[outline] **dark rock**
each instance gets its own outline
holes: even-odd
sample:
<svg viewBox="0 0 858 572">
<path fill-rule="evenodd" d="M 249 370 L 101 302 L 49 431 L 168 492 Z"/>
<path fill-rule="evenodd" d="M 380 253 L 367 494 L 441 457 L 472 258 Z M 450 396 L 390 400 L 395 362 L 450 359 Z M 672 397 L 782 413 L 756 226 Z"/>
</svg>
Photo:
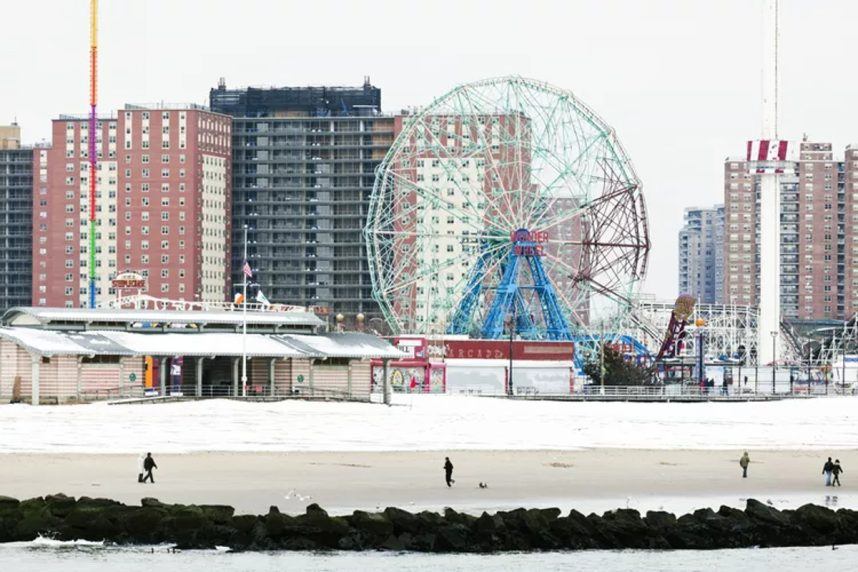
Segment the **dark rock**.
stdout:
<svg viewBox="0 0 858 572">
<path fill-rule="evenodd" d="M 521 522 L 527 535 L 531 547 L 542 549 L 558 548 L 559 544 L 558 540 L 552 535 L 551 525 L 552 521 L 556 520 L 560 513 L 559 509 L 532 509 L 524 512 L 521 518 Z"/>
<path fill-rule="evenodd" d="M 45 497 L 45 503 L 52 515 L 62 518 L 69 514 L 73 510 L 76 505 L 76 499 L 60 493 L 59 494 L 49 495 Z"/>
<path fill-rule="evenodd" d="M 828 508 L 811 504 L 805 504 L 793 512 L 793 520 L 801 526 L 808 528 L 817 534 L 826 535 L 830 535 L 836 532 L 840 523 L 839 515 Z"/>
<path fill-rule="evenodd" d="M 287 539 L 283 546 L 286 550 L 309 551 L 316 550 L 321 548 L 317 543 L 307 538 L 301 537 L 294 537 Z"/>
<path fill-rule="evenodd" d="M 129 512 L 122 517 L 119 524 L 126 533 L 130 541 L 134 543 L 142 543 L 157 542 L 161 540 L 160 530 L 167 513 L 164 509 L 152 507 L 141 507 Z"/>
<path fill-rule="evenodd" d="M 607 512 L 602 516 L 600 525 L 596 528 L 606 542 L 612 546 L 624 546 L 630 548 L 649 548 L 652 535 L 650 530 L 638 511 L 633 509 L 619 509 Z"/>
<path fill-rule="evenodd" d="M 449 507 L 446 507 L 444 513 L 444 520 L 451 524 L 459 524 L 466 527 L 471 527 L 477 518 L 473 516 L 465 513 L 460 513 Z"/>
<path fill-rule="evenodd" d="M 342 517 L 330 517 L 327 512 L 317 507 L 312 509 L 308 507 L 307 514 L 296 518 L 296 522 L 299 527 L 297 533 L 310 538 L 322 546 L 330 548 L 336 548 L 339 544 L 340 539 L 349 535 L 351 531 L 348 521 Z"/>
<path fill-rule="evenodd" d="M 789 520 L 782 512 L 772 507 L 753 499 L 748 499 L 746 505 L 745 514 L 754 521 L 780 526 L 785 526 L 789 525 Z"/>
<path fill-rule="evenodd" d="M 493 550 L 502 545 L 501 542 L 508 534 L 503 518 L 499 514 L 492 515 L 485 512 L 474 522 L 472 529 L 476 541 L 483 550 Z"/>
<path fill-rule="evenodd" d="M 652 529 L 661 532 L 671 529 L 676 526 L 677 519 L 674 514 L 663 511 L 648 511 L 644 519 L 647 525 Z"/>
<path fill-rule="evenodd" d="M 141 507 L 162 508 L 167 508 L 168 505 L 161 503 L 158 499 L 150 497 L 146 497 L 141 499 Z"/>
<path fill-rule="evenodd" d="M 725 535 L 720 538 L 719 547 L 727 548 L 753 546 L 756 542 L 754 532 L 755 526 L 752 520 L 741 510 L 726 506 L 721 506 L 717 513 L 721 517 L 725 520 L 725 524 L 727 531 Z"/>
<path fill-rule="evenodd" d="M 60 520 L 51 514 L 43 498 L 39 497 L 28 499 L 19 503 L 17 512 L 19 516 L 14 533 L 14 540 L 32 540 L 41 535 L 50 535 L 55 531 Z"/>
<path fill-rule="evenodd" d="M 76 508 L 81 509 L 96 510 L 108 508 L 123 507 L 126 506 L 116 500 L 101 498 L 91 498 L 86 496 L 82 496 L 77 501 Z"/>
<path fill-rule="evenodd" d="M 317 504 L 313 502 L 313 504 L 307 506 L 305 510 L 305 514 L 310 517 L 319 518 L 328 518 L 328 513 Z"/>
<path fill-rule="evenodd" d="M 572 510 L 568 516 L 558 518 L 551 522 L 551 529 L 554 536 L 560 543 L 562 547 L 574 549 L 590 549 L 599 547 L 598 542 L 594 539 L 593 534 L 595 530 L 592 526 L 587 517 L 578 511 Z"/>
<path fill-rule="evenodd" d="M 19 500 L 11 497 L 5 496 L 0 495 L 0 511 L 12 508 L 17 508 L 20 503 Z"/>
<path fill-rule="evenodd" d="M 296 518 L 294 517 L 282 514 L 275 506 L 272 506 L 267 514 L 263 519 L 264 528 L 266 536 L 272 539 L 280 539 L 285 537 L 294 531 L 296 526 Z"/>
<path fill-rule="evenodd" d="M 205 517 L 214 523 L 222 525 L 230 523 L 235 511 L 233 507 L 226 505 L 198 505 L 199 509 Z"/>
<path fill-rule="evenodd" d="M 321 549 L 447 552 L 480 552 L 567 549 L 704 549 L 761 546 L 789 546 L 858 543 L 858 512 L 846 509 L 835 511 L 813 505 L 782 511 L 750 499 L 745 510 L 723 506 L 717 511 L 706 508 L 678 517 L 666 512 L 649 511 L 643 519 L 637 510 L 622 509 L 586 516 L 574 510 L 564 517 L 557 508 L 502 511 L 477 517 L 447 508 L 443 515 L 426 511 L 416 514 L 391 506 L 380 513 L 357 511 L 347 517 L 331 516 L 315 503 L 307 507 L 305 514 L 290 517 L 273 505 L 265 516 L 235 515 L 231 506 L 166 504 L 151 498 L 142 499 L 141 506 L 127 506 L 109 499 L 73 498 L 60 494 L 20 501 L 0 496 L 0 542 L 34 539 L 38 534 L 63 539 L 80 539 L 143 544 L 170 542 L 183 549 L 211 548 L 221 544 L 236 550 L 317 550 Z"/>
<path fill-rule="evenodd" d="M 233 517 L 232 522 L 232 526 L 239 532 L 250 532 L 260 517 L 253 515 L 238 515 Z"/>
<path fill-rule="evenodd" d="M 382 542 L 390 536 L 394 531 L 394 526 L 385 513 L 368 513 L 364 511 L 355 511 L 352 515 L 346 518 L 347 523 L 352 527 L 366 534 L 370 539 L 374 539 L 378 542 Z"/>
<path fill-rule="evenodd" d="M 436 540 L 434 546 L 434 551 L 457 552 L 464 552 L 470 550 L 472 542 L 469 528 L 462 524 L 454 523 L 443 527 L 438 531 Z"/>
<path fill-rule="evenodd" d="M 430 527 L 426 527 L 426 521 L 407 511 L 393 507 L 388 507 L 382 512 L 393 526 L 395 534 L 401 534 L 405 532 L 413 534 L 419 534 L 427 531 Z"/>
</svg>

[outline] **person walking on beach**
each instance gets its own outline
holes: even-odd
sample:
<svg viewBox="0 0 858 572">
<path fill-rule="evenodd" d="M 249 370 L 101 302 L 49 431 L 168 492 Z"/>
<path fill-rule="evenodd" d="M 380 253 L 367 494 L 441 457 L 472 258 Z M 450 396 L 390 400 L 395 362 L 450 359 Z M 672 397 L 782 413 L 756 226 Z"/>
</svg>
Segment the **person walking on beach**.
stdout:
<svg viewBox="0 0 858 572">
<path fill-rule="evenodd" d="M 743 472 L 742 478 L 747 478 L 747 474 L 748 468 L 750 461 L 749 455 L 747 451 L 745 451 L 739 462 L 740 466 Z"/>
<path fill-rule="evenodd" d="M 452 479 L 453 465 L 450 460 L 449 457 L 445 457 L 445 462 L 444 466 L 445 474 L 445 480 L 448 487 L 449 487 L 456 482 Z"/>
<path fill-rule="evenodd" d="M 138 483 L 143 483 L 145 457 L 141 452 L 137 459 L 138 479 Z"/>
<path fill-rule="evenodd" d="M 153 485 L 154 481 L 152 470 L 157 468 L 156 464 L 150 453 L 147 453 L 143 466 L 146 473 L 142 480 L 144 484 L 148 478 Z"/>
<path fill-rule="evenodd" d="M 833 468 L 834 464 L 832 463 L 832 459 L 830 456 L 823 466 L 822 474 L 825 476 L 825 486 L 831 486 L 832 482 L 832 476 Z"/>
<path fill-rule="evenodd" d="M 843 471 L 842 467 L 841 467 L 839 459 L 836 459 L 832 467 L 832 473 L 833 477 L 832 486 L 841 486 L 839 476 Z"/>
</svg>

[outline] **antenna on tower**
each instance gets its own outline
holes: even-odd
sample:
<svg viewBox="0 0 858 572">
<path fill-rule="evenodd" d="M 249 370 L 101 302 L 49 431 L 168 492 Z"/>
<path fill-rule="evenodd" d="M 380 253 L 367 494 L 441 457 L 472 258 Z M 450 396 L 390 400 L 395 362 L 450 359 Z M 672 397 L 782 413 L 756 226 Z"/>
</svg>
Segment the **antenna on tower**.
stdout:
<svg viewBox="0 0 858 572">
<path fill-rule="evenodd" d="M 779 0 L 764 0 L 763 21 L 764 28 L 763 35 L 763 63 L 762 76 L 763 80 L 762 91 L 762 115 L 763 119 L 762 128 L 762 139 L 773 140 L 778 140 L 779 100 Z"/>
</svg>

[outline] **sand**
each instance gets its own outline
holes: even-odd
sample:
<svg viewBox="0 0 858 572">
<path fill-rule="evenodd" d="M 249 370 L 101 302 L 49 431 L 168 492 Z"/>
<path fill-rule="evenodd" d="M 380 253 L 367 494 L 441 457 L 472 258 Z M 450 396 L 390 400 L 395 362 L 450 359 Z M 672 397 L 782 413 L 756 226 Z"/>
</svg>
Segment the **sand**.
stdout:
<svg viewBox="0 0 858 572">
<path fill-rule="evenodd" d="M 301 512 L 308 503 L 316 502 L 334 514 L 396 506 L 410 510 L 441 510 L 447 506 L 473 513 L 521 507 L 552 506 L 589 512 L 629 506 L 640 510 L 661 509 L 683 512 L 704 506 L 743 506 L 746 498 L 753 497 L 783 509 L 811 502 L 836 507 L 858 508 L 858 488 L 851 482 L 852 467 L 858 467 L 858 450 L 832 451 L 844 464 L 843 488 L 824 487 L 820 469 L 825 459 L 820 453 L 809 451 L 750 451 L 751 463 L 748 479 L 742 479 L 738 461 L 741 451 L 652 450 L 606 449 L 565 452 L 551 451 L 448 451 L 455 468 L 453 488 L 446 488 L 443 476 L 444 453 L 430 452 L 320 453 L 197 453 L 177 455 L 154 455 L 160 467 L 155 472 L 155 485 L 136 483 L 136 455 L 0 454 L 0 494 L 25 498 L 59 492 L 75 496 L 107 497 L 136 505 L 142 497 L 151 496 L 166 502 L 233 505 L 240 513 L 265 513 L 272 504 L 289 513 Z M 489 488 L 477 487 L 482 480 Z"/>
</svg>

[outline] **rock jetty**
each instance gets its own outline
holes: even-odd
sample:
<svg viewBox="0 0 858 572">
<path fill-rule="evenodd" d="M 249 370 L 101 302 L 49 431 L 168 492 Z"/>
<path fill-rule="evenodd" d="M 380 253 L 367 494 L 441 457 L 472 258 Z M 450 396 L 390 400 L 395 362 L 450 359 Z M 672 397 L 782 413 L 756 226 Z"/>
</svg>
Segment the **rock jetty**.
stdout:
<svg viewBox="0 0 858 572">
<path fill-rule="evenodd" d="M 564 516 L 559 508 L 513 510 L 475 516 L 448 509 L 442 514 L 426 511 L 415 514 L 395 507 L 378 512 L 357 511 L 347 516 L 331 516 L 315 503 L 307 507 L 304 514 L 294 516 L 281 513 L 274 505 L 266 515 L 236 515 L 232 506 L 164 504 L 153 498 L 143 498 L 140 506 L 129 506 L 112 500 L 55 494 L 21 501 L 0 495 L 0 542 L 27 541 L 40 536 L 64 540 L 102 541 L 118 544 L 172 544 L 181 549 L 205 549 L 223 545 L 234 550 L 380 550 L 434 552 L 478 552 L 603 549 L 715 549 L 726 548 L 829 545 L 858 543 L 858 511 L 830 508 L 809 504 L 794 510 L 779 510 L 750 498 L 744 510 L 722 506 L 719 510 L 703 509 L 677 517 L 669 512 L 651 511 L 643 515 L 633 509 L 620 509 L 588 516 L 574 510 Z"/>
</svg>

